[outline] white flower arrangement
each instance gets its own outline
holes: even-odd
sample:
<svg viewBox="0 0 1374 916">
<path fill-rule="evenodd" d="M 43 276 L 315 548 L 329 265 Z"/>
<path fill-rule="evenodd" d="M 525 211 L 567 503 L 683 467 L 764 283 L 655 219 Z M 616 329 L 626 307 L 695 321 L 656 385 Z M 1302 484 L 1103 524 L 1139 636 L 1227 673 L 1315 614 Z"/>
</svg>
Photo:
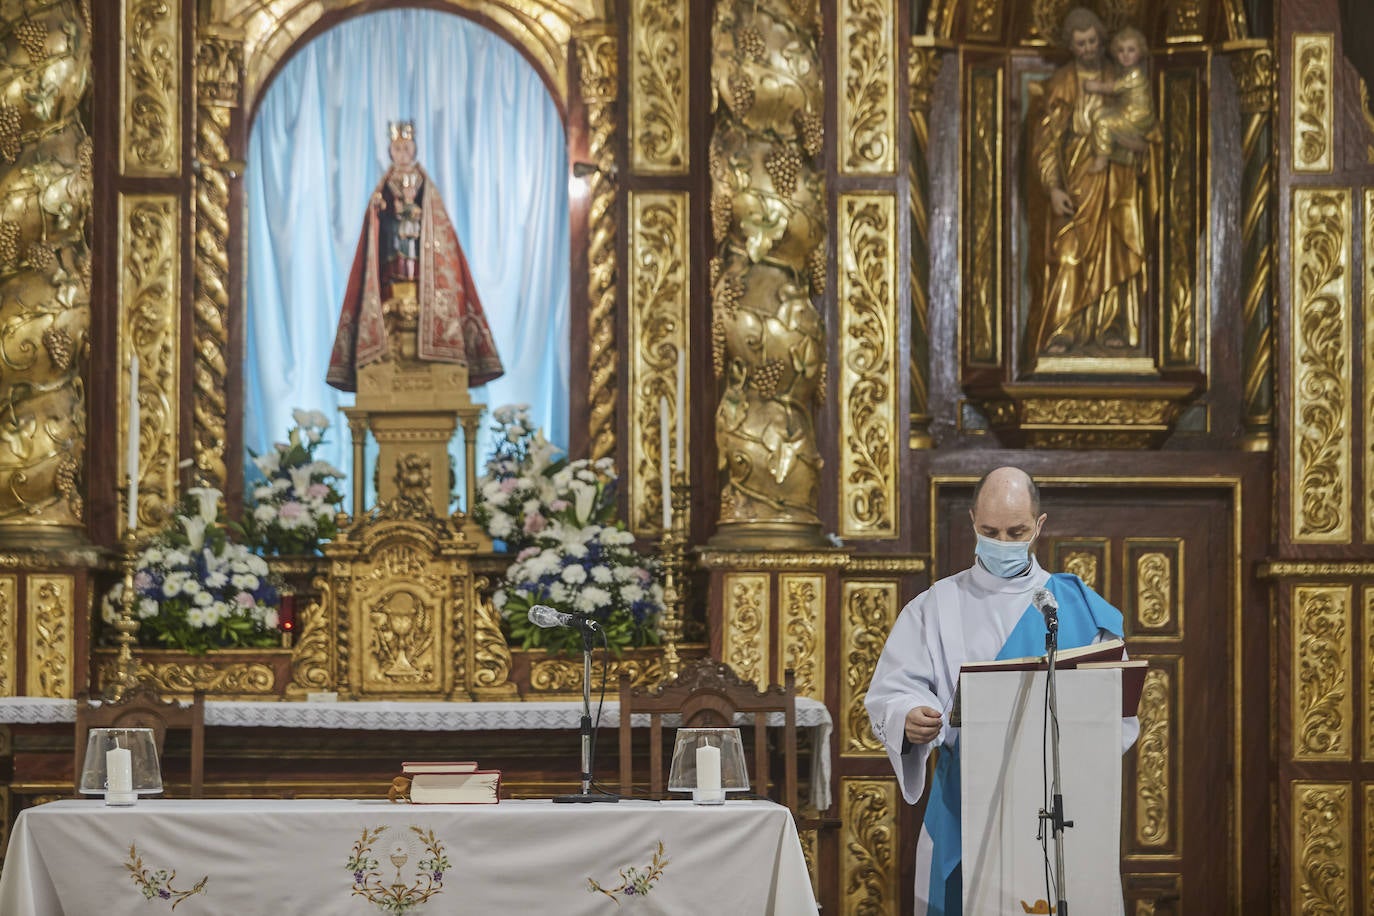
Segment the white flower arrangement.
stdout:
<svg viewBox="0 0 1374 916">
<path fill-rule="evenodd" d="M 580 635 L 573 629 L 546 630 L 530 625 L 525 614 L 536 603 L 595 617 L 602 625 L 609 645 L 616 649 L 658 642 L 657 620 L 663 605 L 662 586 L 656 581 L 657 563 L 635 552 L 634 537 L 615 520 L 616 471 L 611 459 L 567 461 L 529 420 L 526 405 L 505 406 L 493 411 L 497 444 L 481 478 L 475 516 L 490 536 L 518 552 L 493 600 L 506 621 L 512 638 L 526 647 L 580 650 Z"/>
<path fill-rule="evenodd" d="M 199 654 L 213 648 L 274 646 L 279 644 L 278 590 L 270 580 L 267 563 L 243 544 L 230 541 L 227 529 L 218 522 L 220 491 L 212 488 L 196 488 L 189 490 L 181 512 L 139 554 L 134 576 L 134 615 L 140 620 L 139 643 L 174 648 Z M 121 581 L 108 592 L 102 604 L 102 620 L 112 625 L 119 617 L 125 587 Z"/>
<path fill-rule="evenodd" d="M 346 475 L 327 462 L 316 460 L 314 454 L 330 424 L 322 412 L 297 409 L 292 412 L 296 427 L 289 431 L 288 440 L 259 455 L 250 453 L 253 465 L 262 478 L 250 485 L 243 518 L 238 527 L 244 542 L 267 553 L 284 554 L 306 554 L 315 552 L 321 542 L 332 539 L 337 533 L 336 517 L 342 500 L 337 484 Z"/>
</svg>

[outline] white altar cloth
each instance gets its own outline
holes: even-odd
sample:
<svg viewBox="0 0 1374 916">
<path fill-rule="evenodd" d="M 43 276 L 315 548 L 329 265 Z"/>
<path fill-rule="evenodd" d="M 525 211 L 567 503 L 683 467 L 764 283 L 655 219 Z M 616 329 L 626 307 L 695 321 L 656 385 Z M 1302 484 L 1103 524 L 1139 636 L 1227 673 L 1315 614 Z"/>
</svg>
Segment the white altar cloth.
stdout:
<svg viewBox="0 0 1374 916">
<path fill-rule="evenodd" d="M 142 916 L 176 907 L 179 915 L 269 913 L 317 916 L 399 912 L 426 914 L 642 914 L 696 916 L 707 913 L 800 916 L 818 913 L 793 819 L 785 808 L 766 801 L 738 801 L 719 806 L 639 801 L 599 805 L 560 805 L 545 801 L 504 801 L 497 805 L 411 805 L 349 800 L 143 800 L 131 808 L 106 807 L 100 800 L 64 800 L 22 811 L 11 837 L 0 884 L 0 913 L 34 916 Z"/>
<path fill-rule="evenodd" d="M 414 731 L 579 729 L 582 704 L 578 701 L 440 702 L 432 701 L 363 701 L 325 702 L 232 701 L 207 699 L 205 716 L 208 727 L 270 727 Z M 813 729 L 813 751 L 810 778 L 813 805 L 821 812 L 829 808 L 832 800 L 830 746 L 833 724 L 828 708 L 814 698 L 798 697 L 796 715 L 797 727 Z M 14 697 L 0 699 L 0 724 L 34 724 L 75 722 L 75 700 Z M 618 700 L 606 700 L 600 721 L 602 728 L 619 728 Z M 635 714 L 633 726 L 648 727 L 649 715 Z M 782 713 L 772 713 L 768 720 L 771 727 L 783 726 Z M 752 723 L 752 715 L 741 713 L 736 722 L 741 725 Z M 674 725 L 673 717 L 665 715 L 665 725 Z M 593 697 L 593 717 L 597 713 Z"/>
</svg>

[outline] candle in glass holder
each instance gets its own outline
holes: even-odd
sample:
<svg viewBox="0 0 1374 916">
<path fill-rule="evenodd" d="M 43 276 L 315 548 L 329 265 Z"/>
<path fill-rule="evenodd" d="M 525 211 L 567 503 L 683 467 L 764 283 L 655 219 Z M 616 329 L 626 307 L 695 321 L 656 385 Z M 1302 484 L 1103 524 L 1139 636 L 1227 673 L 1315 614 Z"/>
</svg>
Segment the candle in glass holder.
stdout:
<svg viewBox="0 0 1374 916">
<path fill-rule="evenodd" d="M 123 805 L 132 804 L 137 797 L 133 790 L 131 753 L 129 749 L 116 747 L 106 751 L 106 765 L 107 779 L 106 804 L 115 805 Z"/>
<path fill-rule="evenodd" d="M 719 748 L 709 745 L 702 745 L 696 749 L 697 777 L 694 800 L 704 804 L 721 803 L 724 794 L 721 787 L 721 757 Z"/>
</svg>

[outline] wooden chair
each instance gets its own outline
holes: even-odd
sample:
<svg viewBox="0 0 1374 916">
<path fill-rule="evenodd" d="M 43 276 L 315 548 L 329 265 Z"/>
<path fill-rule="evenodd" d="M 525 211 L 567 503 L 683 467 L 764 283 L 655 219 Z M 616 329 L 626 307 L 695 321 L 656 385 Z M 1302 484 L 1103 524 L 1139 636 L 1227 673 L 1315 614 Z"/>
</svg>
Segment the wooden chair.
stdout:
<svg viewBox="0 0 1374 916">
<path fill-rule="evenodd" d="M 767 737 L 767 721 L 770 713 L 783 714 L 783 774 L 779 800 L 795 813 L 797 809 L 797 746 L 794 674 L 788 669 L 784 684 L 759 692 L 752 683 L 741 680 L 726 664 L 706 658 L 686 665 L 677 679 L 649 692 L 631 688 L 628 679 L 622 676 L 620 687 L 620 792 L 626 796 L 632 793 L 632 716 L 647 713 L 650 720 L 650 792 L 655 798 L 664 795 L 663 752 L 663 717 L 667 714 L 681 714 L 683 727 L 732 727 L 737 713 L 753 714 L 753 793 L 766 797 L 771 776 Z"/>
<path fill-rule="evenodd" d="M 204 694 L 196 691 L 190 706 L 184 706 L 175 701 L 164 701 L 149 685 L 141 684 L 126 693 L 119 702 L 106 701 L 93 705 L 85 695 L 78 697 L 75 728 L 75 761 L 74 778 L 79 788 L 86 750 L 88 730 L 95 727 L 116 727 L 149 728 L 153 730 L 155 746 L 161 761 L 166 733 L 169 728 L 190 730 L 190 797 L 199 798 L 203 796 L 204 746 Z"/>
</svg>

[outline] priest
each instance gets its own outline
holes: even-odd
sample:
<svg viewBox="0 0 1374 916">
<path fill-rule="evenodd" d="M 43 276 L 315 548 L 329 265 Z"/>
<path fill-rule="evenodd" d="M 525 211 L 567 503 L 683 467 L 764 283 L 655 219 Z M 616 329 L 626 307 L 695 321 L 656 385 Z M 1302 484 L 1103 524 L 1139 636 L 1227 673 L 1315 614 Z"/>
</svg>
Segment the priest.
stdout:
<svg viewBox="0 0 1374 916">
<path fill-rule="evenodd" d="M 1031 603 L 1033 592 L 1043 587 L 1054 593 L 1059 605 L 1059 646 L 1068 649 L 1123 636 L 1123 615 L 1072 574 L 1050 574 L 1037 563 L 1033 550 L 1047 517 L 1041 510 L 1038 489 L 1030 475 L 1015 467 L 1001 467 L 987 474 L 976 486 L 971 517 L 977 540 L 972 567 L 939 581 L 904 607 L 891 632 L 875 670 L 865 703 L 875 734 L 885 746 L 907 803 L 916 804 L 925 787 L 926 766 L 931 749 L 940 748 L 916 852 L 916 916 L 957 916 L 962 910 L 959 731 L 947 722 L 960 668 L 966 662 L 1043 655 L 1046 631 L 1042 614 Z M 1123 719 L 1123 753 L 1138 735 L 1138 720 Z"/>
<path fill-rule="evenodd" d="M 417 162 L 413 122 L 405 121 L 390 124 L 390 166 L 372 194 L 348 280 L 326 381 L 342 391 L 357 391 L 357 369 L 368 364 L 390 358 L 408 361 L 452 363 L 467 366 L 469 387 L 476 387 L 503 375 L 502 365 L 459 241 L 432 180 Z"/>
</svg>

